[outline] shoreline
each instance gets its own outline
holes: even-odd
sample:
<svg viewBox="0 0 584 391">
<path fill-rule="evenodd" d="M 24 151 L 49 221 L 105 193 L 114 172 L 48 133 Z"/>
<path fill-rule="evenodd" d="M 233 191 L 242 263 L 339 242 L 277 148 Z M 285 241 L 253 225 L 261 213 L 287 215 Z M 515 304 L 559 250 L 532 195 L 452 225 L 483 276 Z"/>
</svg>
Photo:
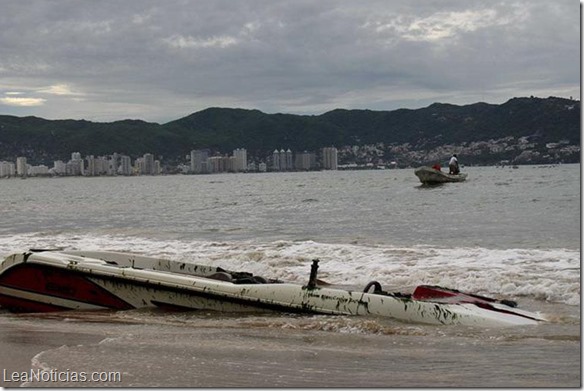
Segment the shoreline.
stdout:
<svg viewBox="0 0 584 391">
<path fill-rule="evenodd" d="M 3 346 L 0 350 L 0 387 L 9 388 L 20 387 L 23 382 L 17 380 L 22 378 L 23 373 L 31 374 L 32 360 L 41 353 L 52 349 L 56 349 L 63 346 L 72 346 L 84 344 L 94 344 L 99 342 L 104 339 L 104 335 L 100 335 L 85 333 L 75 333 L 52 330 L 41 329 L 33 326 L 27 329 L 17 328 L 17 325 L 3 324 L 0 327 L 0 346 Z"/>
</svg>

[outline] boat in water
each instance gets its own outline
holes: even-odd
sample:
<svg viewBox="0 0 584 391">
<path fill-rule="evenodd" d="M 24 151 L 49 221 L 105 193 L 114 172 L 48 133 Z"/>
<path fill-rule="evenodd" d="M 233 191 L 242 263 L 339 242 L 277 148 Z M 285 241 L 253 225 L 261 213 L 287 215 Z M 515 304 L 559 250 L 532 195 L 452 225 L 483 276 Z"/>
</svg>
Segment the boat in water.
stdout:
<svg viewBox="0 0 584 391">
<path fill-rule="evenodd" d="M 113 309 L 118 310 L 153 307 L 177 310 L 194 310 L 240 312 L 275 311 L 293 313 L 390 317 L 399 321 L 429 324 L 452 324 L 489 327 L 523 325 L 535 325 L 546 320 L 542 315 L 518 309 L 516 303 L 508 300 L 499 300 L 435 286 L 419 285 L 412 294 L 384 291 L 379 282 L 372 281 L 361 290 L 337 289 L 317 279 L 318 261 L 314 259 L 306 285 L 288 283 L 243 272 L 235 272 L 218 267 L 150 257 L 133 253 L 94 251 L 31 250 L 10 255 L 0 264 L 0 306 L 14 312 L 45 312 L 67 310 Z"/>
<path fill-rule="evenodd" d="M 427 166 L 423 166 L 418 168 L 414 172 L 415 174 L 420 180 L 423 184 L 438 184 L 452 182 L 461 182 L 466 180 L 468 173 L 451 174 Z"/>
</svg>

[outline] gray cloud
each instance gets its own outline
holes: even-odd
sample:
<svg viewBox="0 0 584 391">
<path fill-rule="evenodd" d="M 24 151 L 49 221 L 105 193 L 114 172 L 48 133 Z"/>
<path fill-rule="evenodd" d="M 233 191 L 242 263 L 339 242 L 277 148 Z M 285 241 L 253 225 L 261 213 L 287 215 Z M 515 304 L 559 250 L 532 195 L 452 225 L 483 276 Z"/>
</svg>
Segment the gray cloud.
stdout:
<svg viewBox="0 0 584 391">
<path fill-rule="evenodd" d="M 436 101 L 463 104 L 484 101 L 497 104 L 516 96 L 580 96 L 579 52 L 580 38 L 579 4 L 572 1 L 497 1 L 354 1 L 196 0 L 190 1 L 102 0 L 98 1 L 56 0 L 50 1 L 4 0 L 0 20 L 0 113 L 58 118 L 81 118 L 103 121 L 134 117 L 162 123 L 211 106 L 255 108 L 263 111 L 316 114 L 339 107 L 386 110 L 423 107 Z"/>
</svg>

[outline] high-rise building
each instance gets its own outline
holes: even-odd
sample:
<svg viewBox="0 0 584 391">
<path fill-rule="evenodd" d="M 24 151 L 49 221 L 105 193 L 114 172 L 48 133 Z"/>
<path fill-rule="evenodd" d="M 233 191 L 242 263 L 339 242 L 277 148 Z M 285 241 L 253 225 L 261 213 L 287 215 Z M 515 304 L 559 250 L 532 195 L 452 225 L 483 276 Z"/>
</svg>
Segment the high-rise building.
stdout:
<svg viewBox="0 0 584 391">
<path fill-rule="evenodd" d="M 281 149 L 279 154 L 280 164 L 280 169 L 281 171 L 285 171 L 289 169 L 287 165 L 286 152 L 284 149 Z"/>
<path fill-rule="evenodd" d="M 86 157 L 87 163 L 87 168 L 84 173 L 84 175 L 91 176 L 98 176 L 108 174 L 108 169 L 109 163 L 106 158 L 102 156 L 100 157 L 95 157 L 92 155 Z"/>
<path fill-rule="evenodd" d="M 223 157 L 221 156 L 214 156 L 208 158 L 208 171 L 211 173 L 216 173 L 224 171 L 224 164 Z M 191 171 L 193 171 L 192 168 Z"/>
<path fill-rule="evenodd" d="M 27 158 L 25 157 L 17 157 L 16 164 L 16 172 L 18 176 L 25 177 L 27 176 L 28 172 Z"/>
<path fill-rule="evenodd" d="M 138 175 L 141 175 L 144 171 L 144 161 L 143 157 L 139 157 L 135 159 L 134 164 L 134 169 L 133 167 L 134 172 Z"/>
<path fill-rule="evenodd" d="M 208 150 L 191 150 L 191 171 L 196 174 L 206 173 L 209 172 L 208 163 L 209 155 Z"/>
<path fill-rule="evenodd" d="M 280 164 L 280 154 L 278 150 L 276 149 L 275 149 L 272 156 L 273 160 L 273 170 L 278 171 L 282 170 L 281 169 Z"/>
<path fill-rule="evenodd" d="M 91 155 L 86 157 L 87 164 L 87 168 L 85 171 L 85 175 L 90 176 L 94 176 L 98 175 L 97 172 L 96 161 L 95 156 Z"/>
<path fill-rule="evenodd" d="M 273 162 L 273 170 L 278 171 L 288 171 L 294 169 L 293 154 L 290 149 L 286 150 L 282 149 L 279 151 L 275 149 L 272 156 Z"/>
<path fill-rule="evenodd" d="M 338 162 L 337 149 L 334 147 L 326 147 L 322 149 L 322 159 L 323 167 L 324 169 L 333 170 L 337 170 L 338 168 Z"/>
<path fill-rule="evenodd" d="M 295 170 L 304 170 L 306 171 L 314 169 L 316 166 L 316 156 L 314 153 L 310 153 L 306 151 L 301 153 L 297 153 L 295 159 Z"/>
<path fill-rule="evenodd" d="M 141 174 L 146 175 L 154 175 L 155 173 L 154 161 L 154 157 L 151 153 L 147 153 L 143 155 L 143 163 L 142 170 Z"/>
<path fill-rule="evenodd" d="M 131 160 L 129 156 L 122 155 L 120 158 L 120 163 L 119 174 L 121 175 L 128 176 L 132 174 L 132 169 Z"/>
<path fill-rule="evenodd" d="M 84 161 L 81 157 L 81 155 L 79 152 L 75 152 L 71 154 L 71 159 L 69 163 L 67 163 L 67 175 L 84 175 Z"/>
<path fill-rule="evenodd" d="M 59 175 L 65 175 L 66 173 L 66 165 L 63 161 L 59 160 L 55 161 L 54 160 L 54 165 L 52 171 L 53 169 L 54 174 Z"/>
<path fill-rule="evenodd" d="M 3 161 L 1 162 L 0 163 L 0 178 L 3 177 L 12 177 L 16 175 L 16 167 L 14 163 L 10 162 Z"/>
<path fill-rule="evenodd" d="M 293 155 L 291 150 L 289 149 L 285 152 L 286 168 L 288 170 L 292 170 L 294 169 L 293 160 Z"/>
<path fill-rule="evenodd" d="M 107 175 L 114 176 L 118 174 L 118 169 L 119 165 L 120 157 L 118 153 L 113 153 L 107 163 Z"/>
<path fill-rule="evenodd" d="M 238 172 L 243 171 L 247 171 L 247 153 L 246 149 L 239 149 L 239 148 L 233 151 L 233 155 L 235 159 L 234 164 L 233 171 Z"/>
</svg>

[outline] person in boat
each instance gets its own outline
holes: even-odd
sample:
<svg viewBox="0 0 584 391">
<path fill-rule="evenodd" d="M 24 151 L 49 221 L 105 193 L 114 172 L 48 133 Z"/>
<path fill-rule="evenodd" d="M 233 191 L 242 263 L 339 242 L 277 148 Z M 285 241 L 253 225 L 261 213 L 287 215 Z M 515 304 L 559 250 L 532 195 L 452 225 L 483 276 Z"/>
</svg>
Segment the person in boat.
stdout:
<svg viewBox="0 0 584 391">
<path fill-rule="evenodd" d="M 439 163 L 437 163 L 433 165 L 432 168 L 433 169 L 439 171 L 441 171 L 441 167 Z"/>
<path fill-rule="evenodd" d="M 457 175 L 460 173 L 459 166 L 457 158 L 457 154 L 453 154 L 449 162 L 449 174 L 456 175 Z"/>
</svg>

